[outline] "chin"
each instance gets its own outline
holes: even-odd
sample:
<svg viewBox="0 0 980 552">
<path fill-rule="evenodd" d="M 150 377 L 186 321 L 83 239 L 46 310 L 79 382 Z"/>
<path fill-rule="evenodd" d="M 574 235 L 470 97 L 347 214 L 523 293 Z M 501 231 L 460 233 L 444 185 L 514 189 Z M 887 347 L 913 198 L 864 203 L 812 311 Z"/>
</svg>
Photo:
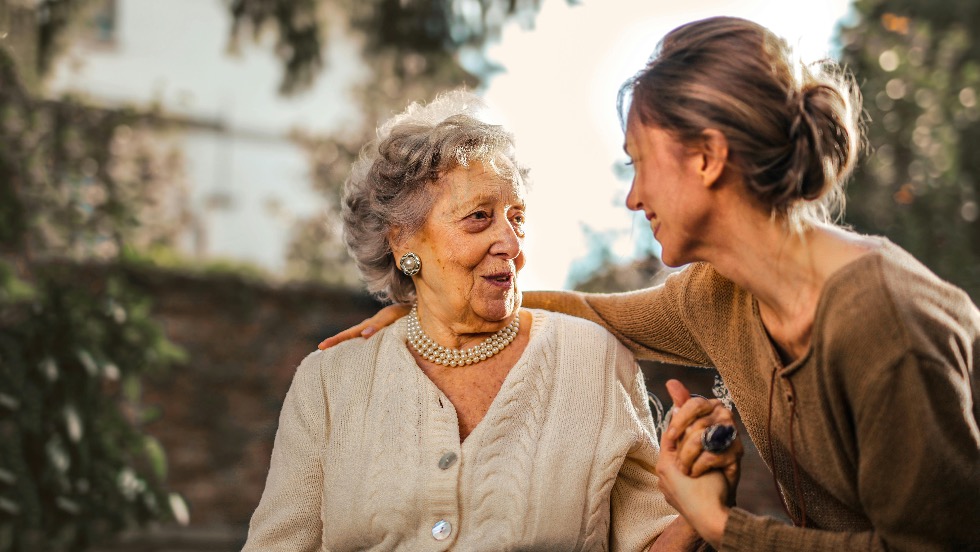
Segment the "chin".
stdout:
<svg viewBox="0 0 980 552">
<path fill-rule="evenodd" d="M 517 311 L 521 304 L 522 296 L 518 290 L 512 290 L 503 297 L 485 300 L 482 305 L 478 305 L 474 309 L 483 319 L 490 321 L 501 321 L 510 317 Z"/>
<path fill-rule="evenodd" d="M 693 262 L 685 257 L 688 257 L 683 252 L 677 253 L 676 248 L 668 247 L 661 243 L 662 251 L 661 249 L 660 260 L 666 266 L 672 268 L 677 268 Z"/>
</svg>

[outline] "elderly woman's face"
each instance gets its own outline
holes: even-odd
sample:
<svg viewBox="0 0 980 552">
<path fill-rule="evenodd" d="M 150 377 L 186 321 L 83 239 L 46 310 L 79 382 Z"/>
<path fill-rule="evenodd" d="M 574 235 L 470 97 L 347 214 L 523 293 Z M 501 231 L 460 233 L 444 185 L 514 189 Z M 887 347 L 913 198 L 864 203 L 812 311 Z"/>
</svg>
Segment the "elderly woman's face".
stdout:
<svg viewBox="0 0 980 552">
<path fill-rule="evenodd" d="M 520 305 L 521 297 L 517 287 L 517 274 L 523 267 L 525 261 L 523 251 L 524 232 L 525 190 L 523 184 L 498 174 L 484 163 L 476 162 L 467 167 L 460 167 L 444 175 L 437 183 L 437 199 L 423 227 L 406 245 L 420 256 L 423 268 L 415 278 L 419 307 L 451 324 L 459 324 L 462 331 L 487 331 L 487 325 L 509 320 Z M 511 165 L 505 158 L 497 162 Z"/>
</svg>

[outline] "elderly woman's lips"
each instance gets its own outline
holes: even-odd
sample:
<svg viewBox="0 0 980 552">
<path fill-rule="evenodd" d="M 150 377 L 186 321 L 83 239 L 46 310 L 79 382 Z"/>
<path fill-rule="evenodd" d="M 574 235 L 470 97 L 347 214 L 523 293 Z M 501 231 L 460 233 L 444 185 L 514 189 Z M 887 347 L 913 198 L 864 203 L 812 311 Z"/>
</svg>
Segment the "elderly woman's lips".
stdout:
<svg viewBox="0 0 980 552">
<path fill-rule="evenodd" d="M 512 283 L 513 279 L 512 274 L 508 273 L 501 273 L 499 274 L 488 275 L 483 277 L 486 281 L 492 285 L 500 287 L 510 287 Z"/>
</svg>

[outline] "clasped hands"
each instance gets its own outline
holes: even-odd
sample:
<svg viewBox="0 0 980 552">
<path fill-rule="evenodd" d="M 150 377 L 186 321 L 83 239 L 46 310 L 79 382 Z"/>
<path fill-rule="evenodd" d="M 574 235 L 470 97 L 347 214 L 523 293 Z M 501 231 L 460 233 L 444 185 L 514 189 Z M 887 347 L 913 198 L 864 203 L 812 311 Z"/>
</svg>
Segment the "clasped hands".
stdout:
<svg viewBox="0 0 980 552">
<path fill-rule="evenodd" d="M 705 451 L 702 440 L 705 430 L 715 424 L 735 426 L 733 414 L 720 401 L 692 395 L 682 383 L 676 380 L 669 380 L 666 385 L 673 402 L 670 422 L 661 439 L 661 451 L 656 469 L 661 489 L 669 503 L 679 512 L 701 537 L 718 550 L 720 546 L 730 507 L 733 503 L 740 474 L 740 462 L 745 449 L 738 437 L 723 451 L 716 453 Z"/>
</svg>

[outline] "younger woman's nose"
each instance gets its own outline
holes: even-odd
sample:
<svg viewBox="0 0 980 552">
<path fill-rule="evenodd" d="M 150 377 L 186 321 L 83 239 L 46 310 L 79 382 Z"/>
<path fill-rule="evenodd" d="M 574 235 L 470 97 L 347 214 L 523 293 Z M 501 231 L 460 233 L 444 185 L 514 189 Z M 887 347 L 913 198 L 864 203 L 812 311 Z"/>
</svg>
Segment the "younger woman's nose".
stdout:
<svg viewBox="0 0 980 552">
<path fill-rule="evenodd" d="M 626 197 L 626 205 L 629 210 L 635 211 L 642 210 L 643 205 L 639 200 L 635 185 L 631 185 L 628 195 Z"/>
</svg>

